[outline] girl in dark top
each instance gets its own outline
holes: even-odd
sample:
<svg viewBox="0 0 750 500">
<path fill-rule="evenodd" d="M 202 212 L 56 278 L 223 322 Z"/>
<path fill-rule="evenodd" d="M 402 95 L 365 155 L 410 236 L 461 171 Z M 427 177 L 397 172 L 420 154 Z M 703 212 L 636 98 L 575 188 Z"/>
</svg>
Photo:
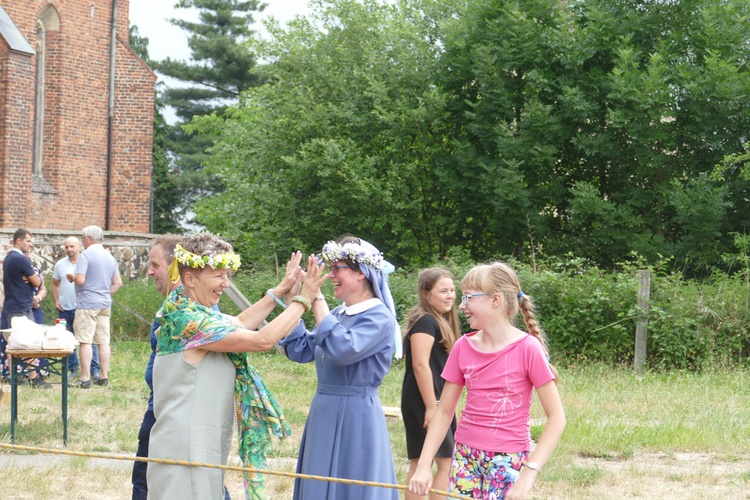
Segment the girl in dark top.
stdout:
<svg viewBox="0 0 750 500">
<path fill-rule="evenodd" d="M 401 406 L 407 441 L 407 451 L 410 462 L 407 483 L 414 473 L 420 456 L 429 424 L 437 407 L 444 384 L 441 374 L 448 356 L 459 334 L 459 326 L 455 301 L 456 297 L 453 274 L 445 268 L 433 267 L 422 270 L 419 275 L 418 284 L 419 304 L 412 308 L 407 315 L 404 342 L 405 366 Z M 456 429 L 455 418 L 434 460 L 437 466 L 432 488 L 445 491 L 447 487 L 454 444 L 453 435 Z M 411 500 L 423 497 L 407 491 L 405 498 Z M 430 498 L 443 498 L 432 494 Z"/>
</svg>

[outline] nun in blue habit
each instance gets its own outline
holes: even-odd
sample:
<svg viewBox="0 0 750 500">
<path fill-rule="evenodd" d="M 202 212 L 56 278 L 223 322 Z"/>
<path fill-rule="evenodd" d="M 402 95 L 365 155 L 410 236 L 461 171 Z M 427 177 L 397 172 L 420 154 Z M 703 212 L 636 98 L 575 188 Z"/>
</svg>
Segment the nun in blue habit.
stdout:
<svg viewBox="0 0 750 500">
<path fill-rule="evenodd" d="M 308 332 L 302 323 L 280 342 L 290 360 L 302 363 L 315 361 L 318 381 L 317 390 L 312 401 L 301 442 L 297 466 L 297 473 L 396 484 L 396 476 L 386 421 L 377 390 L 390 368 L 399 333 L 395 317 L 395 308 L 387 282 L 388 273 L 395 269 L 374 246 L 359 238 L 348 236 L 336 242 L 330 241 L 323 248 L 321 257 L 327 266 L 335 297 L 344 303 L 330 311 L 322 294 L 311 304 L 317 327 Z M 400 497 L 395 489 L 327 482 L 305 479 L 295 479 L 293 499 L 298 500 L 350 499 L 365 500 L 396 500 Z"/>
</svg>

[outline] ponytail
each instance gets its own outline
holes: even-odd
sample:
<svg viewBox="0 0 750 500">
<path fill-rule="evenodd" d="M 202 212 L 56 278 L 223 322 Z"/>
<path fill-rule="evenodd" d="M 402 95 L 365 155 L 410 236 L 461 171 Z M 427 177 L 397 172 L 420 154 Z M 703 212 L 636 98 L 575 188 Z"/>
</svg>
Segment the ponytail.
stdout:
<svg viewBox="0 0 750 500">
<path fill-rule="evenodd" d="M 549 357 L 548 345 L 546 335 L 537 321 L 534 311 L 534 305 L 532 301 L 527 295 L 522 292 L 517 293 L 519 309 L 524 319 L 524 320 L 528 333 L 538 339 L 542 346 L 549 362 Z M 557 384 L 559 380 L 559 376 L 555 367 L 550 362 L 549 366 L 555 377 L 555 383 Z"/>
</svg>

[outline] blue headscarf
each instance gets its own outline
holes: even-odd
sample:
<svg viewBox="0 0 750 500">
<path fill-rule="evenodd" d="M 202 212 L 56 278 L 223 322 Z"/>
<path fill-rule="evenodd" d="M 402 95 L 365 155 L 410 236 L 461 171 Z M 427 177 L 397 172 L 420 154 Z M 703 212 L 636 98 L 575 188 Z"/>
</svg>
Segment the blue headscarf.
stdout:
<svg viewBox="0 0 750 500">
<path fill-rule="evenodd" d="M 399 360 L 403 355 L 403 349 L 400 326 L 396 318 L 396 311 L 394 301 L 388 283 L 388 275 L 396 270 L 390 262 L 383 260 L 383 267 L 382 271 L 364 263 L 358 263 L 360 270 L 372 285 L 375 296 L 385 304 L 393 315 L 395 323 L 393 346 L 394 348 L 394 357 Z M 383 254 L 378 249 L 368 242 L 360 238 L 360 245 L 366 250 L 374 254 L 379 255 Z"/>
</svg>

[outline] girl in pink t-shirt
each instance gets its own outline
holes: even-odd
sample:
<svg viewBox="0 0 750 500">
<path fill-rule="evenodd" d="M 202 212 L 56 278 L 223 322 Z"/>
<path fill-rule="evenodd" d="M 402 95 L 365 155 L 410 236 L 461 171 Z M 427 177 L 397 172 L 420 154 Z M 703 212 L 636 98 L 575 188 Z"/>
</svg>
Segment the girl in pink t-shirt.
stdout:
<svg viewBox="0 0 750 500">
<path fill-rule="evenodd" d="M 557 373 L 548 361 L 543 332 L 535 319 L 532 300 L 522 292 L 515 272 L 505 263 L 496 262 L 472 268 L 462 280 L 462 302 L 460 307 L 473 331 L 456 341 L 442 375 L 446 381 L 437 410 L 429 426 L 428 432 L 416 470 L 408 484 L 409 491 L 422 495 L 427 494 L 432 484 L 431 462 L 452 420 L 464 386 L 467 390 L 466 404 L 457 429 L 448 491 L 471 497 L 490 500 L 527 498 L 537 476 L 555 449 L 565 427 L 565 415 L 556 385 Z M 534 388 L 547 416 L 547 422 L 534 451 L 530 455 L 530 407 Z M 520 310 L 529 333 L 520 330 L 511 323 Z"/>
</svg>

